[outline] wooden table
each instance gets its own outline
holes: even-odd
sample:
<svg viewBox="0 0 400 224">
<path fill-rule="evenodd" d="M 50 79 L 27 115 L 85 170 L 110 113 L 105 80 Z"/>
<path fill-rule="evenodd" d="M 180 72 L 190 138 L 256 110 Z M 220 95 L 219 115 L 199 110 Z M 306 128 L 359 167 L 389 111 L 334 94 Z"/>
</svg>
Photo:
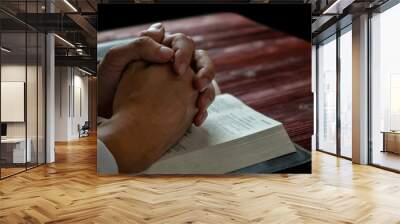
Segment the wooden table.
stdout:
<svg viewBox="0 0 400 224">
<path fill-rule="evenodd" d="M 24 139 L 26 138 L 4 138 L 6 139 L 1 139 L 2 151 L 2 156 L 1 160 L 5 160 L 3 161 L 0 167 L 4 167 L 17 164 L 21 165 L 21 164 L 25 166 L 26 161 L 27 162 L 31 162 L 31 158 L 32 154 L 31 149 L 32 145 L 32 141 L 30 138 Z"/>
<path fill-rule="evenodd" d="M 311 137 L 313 133 L 313 96 L 311 90 L 311 44 L 305 41 L 254 22 L 236 14 L 228 13 L 215 14 L 167 21 L 163 21 L 167 31 L 172 33 L 181 32 L 193 37 L 197 47 L 208 51 L 215 64 L 216 70 L 216 78 L 222 92 L 231 94 L 239 98 L 251 107 L 264 114 L 283 123 L 289 135 L 293 141 L 306 149 L 311 149 Z M 100 32 L 98 34 L 98 43 L 101 43 L 135 37 L 141 31 L 147 28 L 149 24 L 136 26 Z"/>
</svg>

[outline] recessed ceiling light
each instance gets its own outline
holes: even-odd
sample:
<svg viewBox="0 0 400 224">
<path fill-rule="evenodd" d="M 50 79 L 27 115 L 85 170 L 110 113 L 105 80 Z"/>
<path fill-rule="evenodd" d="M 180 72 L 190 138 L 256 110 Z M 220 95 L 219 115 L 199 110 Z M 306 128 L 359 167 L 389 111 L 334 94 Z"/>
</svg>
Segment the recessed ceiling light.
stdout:
<svg viewBox="0 0 400 224">
<path fill-rule="evenodd" d="M 58 38 L 58 39 L 62 41 L 66 44 L 73 48 L 75 48 L 75 45 L 74 45 L 70 42 L 60 36 L 56 34 L 53 35 Z"/>
<path fill-rule="evenodd" d="M 0 47 L 1 51 L 3 51 L 7 53 L 10 53 L 12 51 L 4 47 L 1 47 L 1 49 Z"/>
<path fill-rule="evenodd" d="M 79 70 L 84 73 L 90 76 L 91 76 L 93 75 L 89 72 L 78 67 L 78 71 Z"/>
<path fill-rule="evenodd" d="M 78 12 L 78 10 L 67 0 L 63 0 L 65 4 L 67 4 L 73 11 Z"/>
<path fill-rule="evenodd" d="M 342 14 L 344 9 L 354 2 L 356 0 L 336 0 L 325 10 L 324 11 L 322 14 Z"/>
</svg>

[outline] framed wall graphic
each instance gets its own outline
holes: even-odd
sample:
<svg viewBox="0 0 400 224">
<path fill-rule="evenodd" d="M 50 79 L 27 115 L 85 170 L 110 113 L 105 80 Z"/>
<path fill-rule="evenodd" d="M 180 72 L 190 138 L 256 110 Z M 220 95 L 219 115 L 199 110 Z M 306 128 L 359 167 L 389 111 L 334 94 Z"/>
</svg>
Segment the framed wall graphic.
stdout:
<svg viewBox="0 0 400 224">
<path fill-rule="evenodd" d="M 24 114 L 25 110 L 24 106 L 25 98 L 25 82 L 19 82 L 1 82 L 1 108 L 5 108 L 1 110 L 1 122 L 24 122 Z"/>
</svg>

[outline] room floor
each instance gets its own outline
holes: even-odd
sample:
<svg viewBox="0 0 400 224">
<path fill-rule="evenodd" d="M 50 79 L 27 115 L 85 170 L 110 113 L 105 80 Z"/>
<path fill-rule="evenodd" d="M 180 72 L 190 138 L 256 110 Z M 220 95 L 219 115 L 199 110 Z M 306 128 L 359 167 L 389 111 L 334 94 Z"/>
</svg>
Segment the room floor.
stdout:
<svg viewBox="0 0 400 224">
<path fill-rule="evenodd" d="M 350 161 L 338 158 L 319 152 L 313 152 L 313 175 L 264 175 L 225 177 L 218 176 L 162 177 L 100 177 L 96 175 L 96 143 L 95 136 L 64 144 L 56 144 L 56 163 L 42 166 L 0 181 L 0 223 L 39 222 L 61 222 L 66 223 L 91 222 L 116 223 L 243 223 L 255 222 L 260 223 L 335 223 L 339 222 L 386 223 L 400 223 L 400 201 L 395 199 L 400 198 L 400 175 L 369 166 L 352 165 Z"/>
<path fill-rule="evenodd" d="M 17 173 L 21 172 L 25 170 L 25 167 L 21 168 L 23 167 L 20 168 L 20 167 L 15 168 L 14 167 L 10 168 L 1 168 L 1 173 L 2 177 L 6 177 Z"/>
<path fill-rule="evenodd" d="M 27 163 L 26 166 L 28 167 L 25 167 L 25 164 L 18 164 L 18 166 L 14 167 L 4 167 L 0 168 L 1 170 L 1 178 L 5 178 L 5 177 L 9 176 L 25 171 L 27 169 L 31 169 L 36 167 L 37 166 L 36 163 Z"/>
</svg>

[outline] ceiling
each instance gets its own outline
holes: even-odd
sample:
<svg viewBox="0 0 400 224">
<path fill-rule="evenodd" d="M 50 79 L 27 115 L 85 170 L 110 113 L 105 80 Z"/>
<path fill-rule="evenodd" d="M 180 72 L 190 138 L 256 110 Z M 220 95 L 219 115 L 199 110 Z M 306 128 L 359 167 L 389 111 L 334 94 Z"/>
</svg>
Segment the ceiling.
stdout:
<svg viewBox="0 0 400 224">
<path fill-rule="evenodd" d="M 37 57 L 37 42 L 36 37 L 37 33 L 49 32 L 56 33 L 60 38 L 55 38 L 55 42 L 56 66 L 59 62 L 63 65 L 76 66 L 81 66 L 80 60 L 84 64 L 83 68 L 93 72 L 96 70 L 96 51 L 97 3 L 102 1 L 92 0 L 47 0 L 47 5 L 45 0 L 0 0 L 0 23 L 2 34 L 2 45 L 12 51 L 8 53 L 2 51 L 2 61 L 16 62 L 25 62 L 25 56 L 29 59 Z M 25 37 L 25 32 L 28 32 L 27 37 Z M 33 31 L 36 34 L 28 34 Z M 41 36 L 40 41 L 45 37 Z M 44 47 L 39 44 L 39 48 Z M 58 57 L 60 56 L 69 56 L 67 57 Z"/>
<path fill-rule="evenodd" d="M 63 39 L 55 38 L 55 44 L 56 62 L 63 65 L 82 66 L 90 70 L 95 71 L 96 69 L 97 3 L 130 3 L 139 2 L 139 0 L 47 0 L 47 5 L 45 0 L 0 0 L 0 23 L 2 34 L 2 46 L 12 50 L 9 54 L 2 51 L 3 59 L 18 61 L 24 58 L 27 50 L 28 54 L 28 58 L 34 58 L 37 50 L 35 36 L 31 35 L 25 40 L 25 32 L 53 32 L 59 35 Z M 277 3 L 298 4 L 310 3 L 312 6 L 313 37 L 319 36 L 331 27 L 340 19 L 349 14 L 355 15 L 359 12 L 364 11 L 368 8 L 374 7 L 382 4 L 388 0 L 249 0 L 253 3 L 268 3 L 273 4 Z M 339 14 L 331 13 L 327 14 L 323 13 L 337 1 L 346 3 L 335 7 L 341 12 Z M 181 2 L 184 0 L 140 0 L 140 2 L 157 2 L 162 3 Z M 248 2 L 248 0 L 235 0 L 238 2 Z M 25 51 L 25 41 L 28 41 L 27 49 Z M 70 47 L 72 43 L 75 47 Z M 48 13 L 51 9 L 52 13 Z M 69 44 L 62 40 L 66 40 Z"/>
<path fill-rule="evenodd" d="M 333 34 L 338 30 L 342 29 L 352 23 L 353 18 L 358 16 L 367 12 L 375 12 L 377 8 L 389 1 L 387 0 L 312 0 L 315 8 L 313 12 L 312 34 L 313 38 L 313 43 L 318 43 L 323 40 L 327 38 Z"/>
</svg>

